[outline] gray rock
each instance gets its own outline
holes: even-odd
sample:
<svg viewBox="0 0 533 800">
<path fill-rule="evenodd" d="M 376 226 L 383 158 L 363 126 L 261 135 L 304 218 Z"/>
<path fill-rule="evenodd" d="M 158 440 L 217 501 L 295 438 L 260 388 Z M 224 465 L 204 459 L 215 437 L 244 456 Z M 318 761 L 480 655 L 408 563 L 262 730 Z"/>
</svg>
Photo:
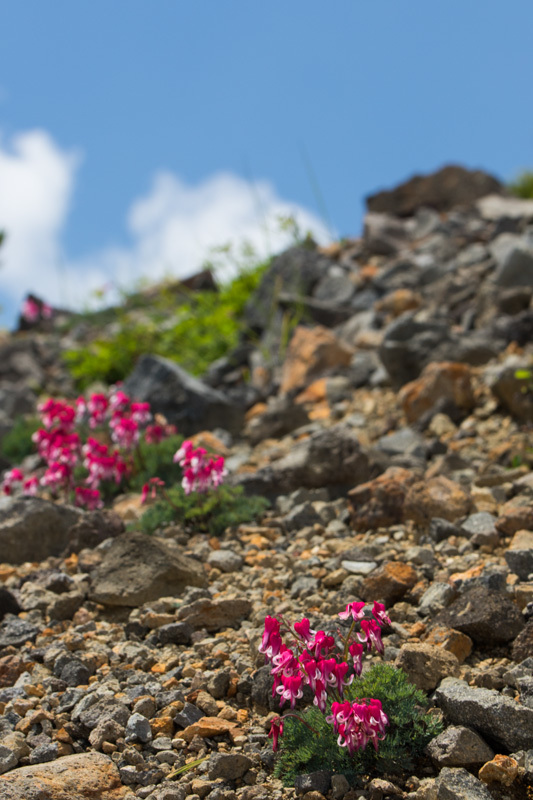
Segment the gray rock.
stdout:
<svg viewBox="0 0 533 800">
<path fill-rule="evenodd" d="M 450 726 L 430 742 L 427 748 L 428 753 L 436 765 L 440 767 L 459 767 L 472 768 L 480 766 L 494 757 L 494 752 L 476 732 L 469 728 L 461 726 Z"/>
<path fill-rule="evenodd" d="M 70 687 L 74 687 L 89 684 L 90 672 L 86 665 L 78 659 L 73 658 L 68 661 L 60 672 L 60 679 L 66 683 Z"/>
<path fill-rule="evenodd" d="M 427 364 L 431 361 L 457 360 L 457 344 L 446 323 L 438 321 L 417 321 L 413 313 L 407 312 L 396 319 L 387 328 L 381 345 L 379 349 L 379 356 L 394 385 L 400 386 L 417 378 Z"/>
<path fill-rule="evenodd" d="M 104 742 L 114 743 L 119 738 L 124 736 L 125 732 L 124 727 L 114 720 L 110 718 L 101 719 L 96 726 L 91 732 L 89 736 L 89 742 L 96 750 L 100 750 Z"/>
<path fill-rule="evenodd" d="M 242 568 L 243 563 L 243 559 L 239 554 L 227 549 L 222 549 L 218 550 L 214 550 L 209 556 L 207 561 L 209 565 L 217 568 L 226 573 L 230 573 L 238 571 Z"/>
<path fill-rule="evenodd" d="M 126 742 L 133 742 L 137 741 L 143 743 L 149 743 L 152 739 L 152 734 L 149 721 L 146 717 L 141 714 L 134 712 L 129 718 L 127 722 L 125 733 Z"/>
<path fill-rule="evenodd" d="M 494 276 L 494 280 L 499 286 L 507 288 L 515 286 L 533 286 L 533 252 L 523 246 L 514 248 L 509 251 L 498 265 Z"/>
<path fill-rule="evenodd" d="M 331 782 L 331 772 L 327 770 L 321 770 L 301 775 L 298 775 L 295 780 L 294 787 L 297 794 L 304 794 L 308 792 L 319 792 L 324 795 L 328 793 Z"/>
<path fill-rule="evenodd" d="M 294 403 L 289 395 L 281 395 L 281 396 L 269 399 L 266 411 L 250 420 L 246 426 L 245 434 L 252 444 L 256 444 L 261 441 L 268 438 L 279 438 L 308 423 L 309 417 L 302 405 Z"/>
<path fill-rule="evenodd" d="M 456 590 L 450 584 L 441 582 L 433 582 L 424 593 L 420 601 L 418 609 L 418 613 L 424 616 L 435 614 L 448 606 L 453 601 L 456 596 Z"/>
<path fill-rule="evenodd" d="M 207 767 L 207 773 L 210 780 L 215 780 L 219 779 L 228 780 L 236 780 L 242 778 L 247 771 L 252 767 L 252 762 L 250 758 L 240 753 L 215 753 L 210 756 Z"/>
<path fill-rule="evenodd" d="M 507 197 L 500 195 L 495 195 L 491 194 L 484 197 L 477 201 L 476 206 L 479 210 L 483 219 L 490 221 L 498 221 L 502 218 L 511 219 L 533 219 L 533 200 L 529 200 L 515 197 Z"/>
<path fill-rule="evenodd" d="M 319 430 L 303 441 L 296 443 L 288 454 L 275 462 L 271 466 L 259 469 L 254 473 L 248 473 L 233 476 L 232 484 L 242 485 L 247 493 L 266 495 L 270 497 L 288 493 L 300 488 L 346 487 L 350 488 L 373 477 L 374 469 L 366 452 L 349 426 L 341 424 Z"/>
<path fill-rule="evenodd" d="M 186 622 L 194 628 L 204 628 L 210 632 L 214 632 L 225 628 L 237 626 L 250 615 L 252 608 L 251 602 L 245 598 L 231 598 L 216 600 L 211 600 L 207 598 L 202 598 L 189 604 L 181 606 L 178 613 L 178 618 Z"/>
<path fill-rule="evenodd" d="M 466 721 L 482 735 L 504 747 L 509 751 L 528 748 L 531 743 L 533 735 L 533 710 L 494 690 L 471 687 L 463 681 L 451 679 L 443 681 L 436 691 L 435 698 L 449 722 L 461 725 Z"/>
<path fill-rule="evenodd" d="M 29 756 L 30 764 L 40 764 L 54 761 L 58 756 L 58 746 L 57 742 L 50 742 L 52 741 L 42 744 L 33 749 Z"/>
<path fill-rule="evenodd" d="M 458 526 L 447 520 L 435 517 L 431 519 L 428 532 L 429 536 L 433 542 L 438 543 L 452 536 L 456 536 L 460 535 L 460 530 Z"/>
<path fill-rule="evenodd" d="M 342 267 L 335 266 L 329 268 L 325 276 L 320 279 L 313 291 L 313 297 L 317 300 L 339 306 L 348 305 L 355 292 L 356 287 L 354 282 Z"/>
<path fill-rule="evenodd" d="M 123 389 L 127 394 L 151 405 L 152 413 L 162 413 L 169 422 L 177 425 L 182 435 L 189 435 L 200 430 L 211 429 L 221 426 L 233 433 L 240 432 L 243 422 L 243 410 L 232 403 L 220 392 L 208 386 L 198 379 L 193 377 L 174 362 L 159 356 L 147 355 L 141 357 L 134 370 L 124 382 Z"/>
<path fill-rule="evenodd" d="M 505 558 L 510 570 L 522 580 L 527 580 L 529 575 L 533 572 L 533 532 L 524 530 L 516 533 L 513 538 L 510 546 L 505 553 Z"/>
<path fill-rule="evenodd" d="M 305 502 L 292 508 L 290 512 L 283 518 L 283 527 L 290 532 L 300 530 L 305 527 L 312 526 L 315 524 L 320 524 L 323 520 L 310 502 Z"/>
<path fill-rule="evenodd" d="M 406 427 L 386 436 L 381 437 L 378 441 L 377 447 L 390 456 L 397 456 L 408 455 L 425 462 L 427 454 L 427 446 L 424 437 L 419 433 L 408 427 Z"/>
<path fill-rule="evenodd" d="M 12 749 L 0 743 L 0 775 L 16 767 L 18 763 L 18 759 Z"/>
<path fill-rule="evenodd" d="M 466 634 L 477 643 L 493 645 L 506 643 L 514 639 L 520 632 L 524 626 L 524 620 L 518 608 L 506 593 L 490 591 L 482 586 L 477 586 L 464 592 L 444 611 L 435 618 L 436 623 L 445 624 Z"/>
<path fill-rule="evenodd" d="M 90 596 L 94 601 L 114 606 L 136 607 L 163 596 L 174 596 L 182 594 L 187 586 L 204 587 L 207 583 L 204 571 L 199 563 L 183 556 L 178 545 L 171 541 L 135 532 L 120 535 L 106 551 L 102 563 L 92 572 Z"/>
<path fill-rule="evenodd" d="M 486 545 L 495 545 L 499 542 L 500 536 L 495 526 L 496 518 L 491 514 L 487 512 L 478 512 L 469 516 L 461 525 L 461 531 L 463 535 L 467 536 L 473 545 L 479 546 Z"/>
<path fill-rule="evenodd" d="M 529 370 L 529 365 L 521 359 L 512 356 L 499 365 L 492 366 L 485 372 L 485 378 L 495 396 L 505 409 L 520 421 L 527 422 L 533 421 L 533 393 L 527 390 L 529 381 L 515 377 L 518 370 Z"/>
<path fill-rule="evenodd" d="M 111 697 L 111 698 L 100 699 L 94 698 L 93 702 L 87 707 L 82 706 L 83 700 L 73 709 L 72 716 L 72 720 L 79 723 L 88 731 L 92 731 L 102 720 L 112 720 L 125 728 L 130 716 L 130 712 L 127 706 L 123 703 Z"/>
<path fill-rule="evenodd" d="M 293 598 L 304 598 L 309 596 L 317 591 L 319 584 L 318 579 L 313 577 L 304 575 L 297 578 L 292 584 L 290 592 L 290 596 Z"/>
<path fill-rule="evenodd" d="M 230 669 L 224 669 L 220 670 L 217 670 L 209 679 L 207 683 L 207 690 L 214 699 L 221 699 L 226 697 L 231 681 Z"/>
<path fill-rule="evenodd" d="M 186 645 L 190 644 L 193 631 L 193 628 L 188 624 L 184 622 L 176 622 L 164 625 L 157 629 L 157 637 L 161 644 L 167 644 Z"/>
<path fill-rule="evenodd" d="M 463 768 L 453 768 L 445 767 L 441 772 L 436 781 L 437 795 L 437 800 L 492 800 L 492 795 L 483 783 L 476 778 Z"/>
<path fill-rule="evenodd" d="M 185 728 L 195 723 L 205 715 L 196 705 L 186 702 L 181 712 L 175 715 L 174 720 L 175 724 L 180 727 Z"/>
<path fill-rule="evenodd" d="M 2 496 L 0 500 L 0 562 L 15 564 L 31 561 L 42 561 L 51 556 L 59 556 L 68 547 L 71 529 L 83 513 L 72 507 L 53 503 L 36 497 L 20 497 Z"/>
<path fill-rule="evenodd" d="M 20 647 L 26 642 L 35 640 L 39 632 L 38 628 L 25 620 L 19 618 L 8 614 L 0 625 L 0 648 L 11 646 Z"/>
</svg>

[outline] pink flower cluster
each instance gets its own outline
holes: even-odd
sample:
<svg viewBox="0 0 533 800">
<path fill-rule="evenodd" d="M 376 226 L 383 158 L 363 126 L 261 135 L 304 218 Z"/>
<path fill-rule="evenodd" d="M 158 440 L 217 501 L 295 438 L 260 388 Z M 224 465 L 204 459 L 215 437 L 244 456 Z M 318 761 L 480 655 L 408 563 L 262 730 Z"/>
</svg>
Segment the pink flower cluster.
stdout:
<svg viewBox="0 0 533 800">
<path fill-rule="evenodd" d="M 193 491 L 204 493 L 213 488 L 217 488 L 223 481 L 226 474 L 224 456 L 208 457 L 207 451 L 200 447 L 195 448 L 191 440 L 185 440 L 180 448 L 175 454 L 173 458 L 174 463 L 178 463 L 183 469 L 182 487 L 187 495 Z"/>
<path fill-rule="evenodd" d="M 5 473 L 1 487 L 5 494 L 11 494 L 14 484 L 21 484 L 23 494 L 37 494 L 39 487 L 46 488 L 55 496 L 62 490 L 68 496 L 74 489 L 74 503 L 92 509 L 103 507 L 100 491 L 101 481 L 111 481 L 119 485 L 132 471 L 133 453 L 143 433 L 147 442 L 159 442 L 176 432 L 175 427 L 160 422 L 152 426 L 148 425 L 152 418 L 149 403 L 134 402 L 120 389 L 108 396 L 102 393 L 94 393 L 87 400 L 81 396 L 73 404 L 51 398 L 42 403 L 38 408 L 43 426 L 32 437 L 40 455 L 46 464 L 44 473 L 39 481 L 35 476 L 26 479 L 20 469 L 16 468 Z M 103 435 L 103 441 L 90 435 L 84 445 L 75 427 L 85 423 L 93 430 L 108 425 L 108 432 Z M 81 465 L 88 471 L 84 486 L 75 486 L 75 469 Z"/>
<path fill-rule="evenodd" d="M 378 699 L 357 702 L 343 701 L 344 689 L 353 682 L 355 676 L 361 674 L 363 653 L 374 648 L 382 654 L 381 626 L 390 623 L 383 604 L 375 602 L 369 615 L 365 615 L 366 603 L 354 602 L 347 605 L 345 611 L 338 613 L 341 619 L 353 619 L 347 637 L 339 634 L 343 647 L 340 653 L 335 637 L 321 630 L 311 630 L 309 619 L 305 618 L 291 626 L 281 619 L 267 615 L 260 650 L 272 665 L 271 673 L 274 677 L 273 695 L 280 695 L 280 708 L 287 701 L 293 710 L 297 699 L 303 697 L 303 686 L 308 685 L 314 694 L 313 704 L 323 713 L 327 712 L 328 700 L 331 704 L 331 713 L 325 718 L 337 735 L 339 745 L 347 748 L 350 754 L 365 748 L 370 741 L 377 751 L 379 742 L 384 738 L 388 720 Z M 273 737 L 273 749 L 277 749 L 279 737 L 283 734 L 283 716 L 273 720 L 269 736 Z M 288 647 L 282 640 L 282 627 L 292 638 L 293 647 Z M 357 622 L 362 630 L 354 635 Z"/>
<path fill-rule="evenodd" d="M 50 319 L 53 314 L 53 309 L 46 303 L 38 301 L 31 296 L 28 296 L 23 302 L 21 310 L 21 315 L 26 322 L 33 323 L 38 321 L 41 319 Z"/>
</svg>

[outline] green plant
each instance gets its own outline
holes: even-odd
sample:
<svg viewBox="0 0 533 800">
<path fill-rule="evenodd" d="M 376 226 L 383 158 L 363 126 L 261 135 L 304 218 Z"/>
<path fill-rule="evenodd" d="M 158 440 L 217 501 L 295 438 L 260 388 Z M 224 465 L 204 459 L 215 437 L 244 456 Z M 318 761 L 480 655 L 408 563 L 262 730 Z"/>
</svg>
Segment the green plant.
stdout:
<svg viewBox="0 0 533 800">
<path fill-rule="evenodd" d="M 197 531 L 204 531 L 214 535 L 219 535 L 228 527 L 251 521 L 261 515 L 269 505 L 268 501 L 258 496 L 247 497 L 244 493 L 242 487 L 219 486 L 217 490 L 201 495 L 195 493 L 187 495 L 181 485 L 176 485 L 165 490 L 170 502 L 163 498 L 159 499 L 144 512 L 138 525 L 145 533 L 152 534 L 160 528 L 179 522 L 190 525 Z"/>
<path fill-rule="evenodd" d="M 516 179 L 508 184 L 508 188 L 511 194 L 523 199 L 533 199 L 533 171 L 529 170 L 523 170 L 516 178 Z"/>
<path fill-rule="evenodd" d="M 35 453 L 35 446 L 31 437 L 37 430 L 40 424 L 38 416 L 20 416 L 16 418 L 13 428 L 3 437 L 0 448 L 1 455 L 11 463 L 17 464 L 21 462 L 27 456 Z"/>
<path fill-rule="evenodd" d="M 274 771 L 275 775 L 281 778 L 286 786 L 292 785 L 298 775 L 320 770 L 328 770 L 346 775 L 351 781 L 359 776 L 373 772 L 399 772 L 412 767 L 417 758 L 421 756 L 428 742 L 442 731 L 443 727 L 440 719 L 425 710 L 427 703 L 425 695 L 410 682 L 403 671 L 387 664 L 377 663 L 345 689 L 344 696 L 351 701 L 370 697 L 379 699 L 390 722 L 385 739 L 380 744 L 378 753 L 371 746 L 350 756 L 345 748 L 340 749 L 325 716 L 313 706 L 304 712 L 302 717 L 312 731 L 293 716 L 286 716 L 283 735 Z"/>
<path fill-rule="evenodd" d="M 113 383 L 123 379 L 130 373 L 140 355 L 148 352 L 172 359 L 195 375 L 200 375 L 216 360 L 232 350 L 247 331 L 243 318 L 244 307 L 259 281 L 269 262 L 264 262 L 244 269 L 234 278 L 221 286 L 218 292 L 205 290 L 194 292 L 184 288 L 178 295 L 164 288 L 149 302 L 138 293 L 126 301 L 123 308 L 115 311 L 115 325 L 119 329 L 105 336 L 98 336 L 82 346 L 64 353 L 64 359 L 79 389 L 83 389 L 97 381 Z M 90 315 L 84 314 L 85 321 L 90 323 Z M 101 318 L 103 312 L 97 312 L 97 318 Z"/>
</svg>

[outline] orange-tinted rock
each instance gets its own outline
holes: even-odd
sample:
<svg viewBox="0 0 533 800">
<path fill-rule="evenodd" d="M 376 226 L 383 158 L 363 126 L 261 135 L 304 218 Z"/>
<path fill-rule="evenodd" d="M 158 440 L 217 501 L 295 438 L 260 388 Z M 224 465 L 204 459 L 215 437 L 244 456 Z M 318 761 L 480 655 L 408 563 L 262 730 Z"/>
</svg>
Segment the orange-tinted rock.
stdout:
<svg viewBox="0 0 533 800">
<path fill-rule="evenodd" d="M 444 476 L 438 476 L 426 481 L 421 481 L 413 484 L 408 490 L 405 502 L 405 518 L 421 524 L 425 524 L 435 517 L 442 518 L 452 522 L 468 514 L 471 508 L 471 499 L 458 484 Z"/>
<path fill-rule="evenodd" d="M 205 716 L 186 728 L 182 731 L 175 733 L 176 737 L 181 738 L 188 742 L 192 741 L 194 736 L 199 736 L 202 738 L 208 738 L 225 734 L 227 733 L 235 735 L 235 732 L 238 727 L 236 723 L 219 717 L 211 717 Z"/>
<path fill-rule="evenodd" d="M 8 800 L 26 800 L 30 797 L 37 796 L 51 800 L 121 800 L 129 790 L 121 783 L 117 767 L 109 757 L 97 752 L 89 752 L 63 757 L 51 762 L 18 768 L 2 776 L 0 780 L 3 785 L 0 794 Z"/>
<path fill-rule="evenodd" d="M 396 661 L 396 666 L 402 669 L 407 675 L 410 681 L 418 688 L 424 691 L 433 691 L 444 677 L 457 677 L 459 672 L 459 660 L 451 653 L 445 649 L 426 643 L 407 643 L 401 649 Z"/>
<path fill-rule="evenodd" d="M 28 669 L 29 664 L 17 655 L 8 655 L 0 658 L 0 687 L 6 687 L 13 686 L 19 676 Z"/>
<path fill-rule="evenodd" d="M 395 318 L 406 311 L 419 308 L 422 303 L 422 298 L 419 293 L 407 288 L 400 288 L 389 293 L 375 304 L 376 310 L 390 314 Z"/>
<path fill-rule="evenodd" d="M 361 598 L 368 602 L 376 600 L 383 602 L 389 606 L 400 600 L 411 589 L 415 586 L 418 578 L 416 571 L 408 564 L 400 562 L 385 562 L 365 578 L 361 590 Z"/>
<path fill-rule="evenodd" d="M 320 378 L 314 381 L 301 392 L 297 396 L 295 399 L 295 403 L 299 404 L 314 403 L 325 401 L 327 397 L 327 378 Z"/>
<path fill-rule="evenodd" d="M 346 366 L 350 363 L 353 353 L 345 344 L 341 343 L 331 330 L 321 326 L 310 328 L 299 326 L 295 330 L 288 347 L 286 356 L 282 371 L 281 392 L 287 393 L 304 386 L 330 368 L 341 366 Z"/>
<path fill-rule="evenodd" d="M 520 530 L 525 530 L 529 531 L 533 530 L 533 504 L 529 498 L 522 496 L 518 496 L 504 503 L 500 510 L 499 518 L 496 523 L 496 528 L 502 533 L 507 536 L 511 536 Z"/>
<path fill-rule="evenodd" d="M 378 477 L 354 488 L 348 494 L 351 507 L 352 524 L 355 530 L 362 531 L 397 524 L 403 520 L 405 498 L 409 487 L 414 481 L 414 476 L 409 470 L 398 467 L 391 467 Z"/>
<path fill-rule="evenodd" d="M 431 630 L 425 639 L 427 643 L 439 646 L 453 654 L 458 659 L 459 663 L 463 663 L 467 657 L 472 653 L 473 643 L 469 636 L 454 629 L 441 626 L 437 626 Z"/>
<path fill-rule="evenodd" d="M 409 422 L 413 422 L 417 420 L 425 413 L 434 407 L 443 400 L 451 401 L 459 408 L 469 410 L 473 408 L 475 404 L 471 381 L 471 369 L 468 365 L 454 362 L 435 362 L 428 365 L 417 379 L 407 384 L 401 389 L 399 397 L 404 412 Z"/>
<path fill-rule="evenodd" d="M 499 783 L 507 787 L 511 786 L 518 775 L 518 762 L 513 758 L 507 755 L 497 754 L 492 760 L 483 765 L 479 771 L 478 776 L 483 782 L 488 784 L 495 783 Z"/>
</svg>

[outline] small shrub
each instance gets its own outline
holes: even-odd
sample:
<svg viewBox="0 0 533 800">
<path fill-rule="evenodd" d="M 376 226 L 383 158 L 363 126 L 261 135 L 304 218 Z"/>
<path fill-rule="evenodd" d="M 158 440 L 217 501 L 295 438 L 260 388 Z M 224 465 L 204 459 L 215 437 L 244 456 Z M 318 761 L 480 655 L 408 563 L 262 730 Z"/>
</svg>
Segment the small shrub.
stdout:
<svg viewBox="0 0 533 800">
<path fill-rule="evenodd" d="M 220 486 L 214 491 L 201 495 L 195 493 L 187 495 L 181 485 L 175 485 L 165 491 L 170 503 L 163 497 L 144 512 L 139 523 L 135 523 L 146 533 L 152 534 L 161 528 L 179 522 L 189 524 L 197 531 L 204 531 L 214 535 L 220 535 L 228 527 L 255 520 L 265 511 L 269 504 L 266 499 L 258 496 L 247 497 L 241 487 Z"/>
<path fill-rule="evenodd" d="M 525 170 L 519 174 L 515 180 L 508 184 L 508 188 L 511 194 L 523 199 L 533 199 L 533 171 Z"/>
<path fill-rule="evenodd" d="M 292 785 L 298 775 L 320 770 L 328 770 L 346 775 L 350 779 L 373 772 L 398 772 L 411 769 L 417 758 L 421 756 L 428 742 L 441 732 L 443 727 L 439 719 L 426 711 L 427 700 L 424 694 L 409 682 L 404 672 L 390 665 L 381 663 L 373 666 L 345 690 L 345 698 L 351 701 L 370 697 L 379 699 L 390 722 L 385 739 L 380 744 L 378 753 L 371 746 L 350 756 L 345 748 L 340 749 L 325 716 L 316 708 L 310 708 L 303 713 L 303 718 L 316 733 L 311 731 L 295 717 L 287 716 L 274 772 L 276 776 L 281 778 L 286 786 Z"/>
</svg>

